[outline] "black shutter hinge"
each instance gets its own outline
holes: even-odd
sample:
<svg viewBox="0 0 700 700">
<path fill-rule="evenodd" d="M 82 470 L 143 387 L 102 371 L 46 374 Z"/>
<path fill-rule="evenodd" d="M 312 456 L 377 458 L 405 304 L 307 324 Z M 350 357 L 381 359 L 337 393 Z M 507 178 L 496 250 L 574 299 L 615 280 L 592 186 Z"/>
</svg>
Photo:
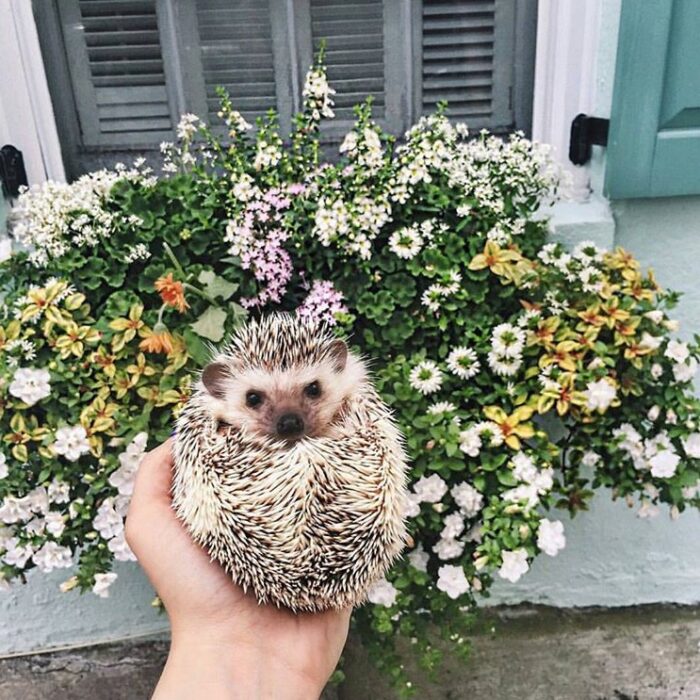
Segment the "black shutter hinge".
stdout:
<svg viewBox="0 0 700 700">
<path fill-rule="evenodd" d="M 592 117 L 582 113 L 576 116 L 572 122 L 570 134 L 569 157 L 570 161 L 577 165 L 583 165 L 590 160 L 592 152 L 592 145 L 606 146 L 608 141 L 609 119 Z"/>
<path fill-rule="evenodd" d="M 2 192 L 6 197 L 13 198 L 17 197 L 20 193 L 21 186 L 28 186 L 28 182 L 22 152 L 15 147 L 9 144 L 4 146 L 0 150 L 0 182 L 2 186 Z"/>
</svg>

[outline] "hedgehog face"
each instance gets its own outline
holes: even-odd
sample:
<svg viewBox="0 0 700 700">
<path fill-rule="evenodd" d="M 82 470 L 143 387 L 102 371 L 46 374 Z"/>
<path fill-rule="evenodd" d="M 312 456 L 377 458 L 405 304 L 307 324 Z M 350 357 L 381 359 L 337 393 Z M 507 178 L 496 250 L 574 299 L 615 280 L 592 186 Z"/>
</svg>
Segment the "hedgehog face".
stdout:
<svg viewBox="0 0 700 700">
<path fill-rule="evenodd" d="M 341 341 L 333 341 L 333 346 L 323 359 L 305 366 L 296 366 L 279 370 L 268 370 L 262 367 L 241 367 L 234 357 L 221 357 L 205 369 L 201 379 L 205 388 L 214 401 L 212 407 L 216 420 L 244 429 L 248 432 L 292 443 L 300 439 L 326 436 L 341 412 L 346 399 L 352 395 L 367 378 L 363 362 L 348 352 L 347 346 Z"/>
</svg>

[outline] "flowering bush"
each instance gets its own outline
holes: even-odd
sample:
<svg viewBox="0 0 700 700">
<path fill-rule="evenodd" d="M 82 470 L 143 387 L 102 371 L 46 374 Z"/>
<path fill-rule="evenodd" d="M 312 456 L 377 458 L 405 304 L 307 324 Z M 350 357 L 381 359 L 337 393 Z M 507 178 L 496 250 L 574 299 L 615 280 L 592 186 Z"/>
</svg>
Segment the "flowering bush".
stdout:
<svg viewBox="0 0 700 700">
<path fill-rule="evenodd" d="M 369 103 L 361 106 L 334 162 L 321 162 L 321 120 L 332 117 L 332 93 L 319 62 L 306 78 L 304 108 L 284 142 L 273 113 L 250 126 L 222 93 L 223 140 L 191 114 L 181 118 L 177 144 L 163 144 L 163 176 L 156 177 L 143 165 L 87 175 L 69 186 L 50 183 L 22 194 L 12 231 L 24 248 L 2 264 L 3 320 L 0 330 L 0 587 L 30 571 L 78 567 L 63 585 L 106 596 L 115 579 L 111 561 L 134 559 L 124 539 L 124 517 L 143 450 L 165 439 L 189 392 L 191 372 L 207 363 L 208 343 L 218 343 L 247 315 L 282 309 L 331 323 L 372 360 L 376 383 L 403 428 L 412 464 L 410 496 L 405 508 L 412 540 L 405 556 L 370 592 L 370 604 L 356 611 L 355 623 L 377 660 L 406 692 L 409 688 L 393 646 L 397 632 L 414 642 L 427 669 L 440 659 L 425 630 L 434 625 L 464 654 L 471 610 L 496 577 L 517 582 L 540 552 L 553 557 L 565 546 L 564 523 L 546 516 L 551 506 L 584 509 L 596 486 L 607 485 L 649 517 L 665 502 L 674 514 L 700 501 L 700 422 L 690 382 L 697 370 L 698 346 L 671 338 L 678 325 L 666 314 L 676 301 L 624 250 L 606 251 L 584 242 L 571 251 L 546 240 L 547 223 L 536 215 L 541 203 L 557 194 L 558 178 L 545 149 L 516 134 L 504 140 L 452 124 L 441 111 L 418 122 L 399 145 L 373 122 Z"/>
</svg>

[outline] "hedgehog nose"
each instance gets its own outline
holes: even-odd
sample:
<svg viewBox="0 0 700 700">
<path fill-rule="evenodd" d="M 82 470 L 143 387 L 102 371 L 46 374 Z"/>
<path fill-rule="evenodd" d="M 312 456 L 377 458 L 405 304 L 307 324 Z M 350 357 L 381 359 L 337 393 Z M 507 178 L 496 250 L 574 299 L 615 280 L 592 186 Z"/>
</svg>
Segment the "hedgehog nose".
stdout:
<svg viewBox="0 0 700 700">
<path fill-rule="evenodd" d="M 280 436 L 289 437 L 300 434 L 304 429 L 304 423 L 301 417 L 295 413 L 289 413 L 281 415 L 277 422 L 277 432 Z"/>
</svg>

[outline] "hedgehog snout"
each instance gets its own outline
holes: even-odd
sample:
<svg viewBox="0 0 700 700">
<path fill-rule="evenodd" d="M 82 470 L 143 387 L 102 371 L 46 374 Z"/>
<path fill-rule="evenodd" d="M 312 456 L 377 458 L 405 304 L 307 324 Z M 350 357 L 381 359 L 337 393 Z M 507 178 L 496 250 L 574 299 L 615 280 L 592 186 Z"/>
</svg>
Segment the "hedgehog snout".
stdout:
<svg viewBox="0 0 700 700">
<path fill-rule="evenodd" d="M 304 430 L 304 422 L 302 417 L 297 413 L 288 412 L 281 415 L 278 419 L 276 425 L 276 432 L 280 437 L 289 438 L 293 438 L 301 435 Z"/>
</svg>

